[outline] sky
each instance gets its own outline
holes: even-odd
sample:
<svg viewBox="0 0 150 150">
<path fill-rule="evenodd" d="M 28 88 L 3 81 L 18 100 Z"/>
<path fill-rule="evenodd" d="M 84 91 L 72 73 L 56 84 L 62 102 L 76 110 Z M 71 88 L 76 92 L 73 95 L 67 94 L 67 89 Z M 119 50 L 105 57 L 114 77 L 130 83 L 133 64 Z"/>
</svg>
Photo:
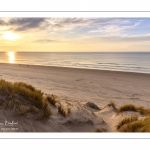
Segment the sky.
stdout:
<svg viewBox="0 0 150 150">
<path fill-rule="evenodd" d="M 150 18 L 0 18 L 0 51 L 12 51 L 35 52 L 145 52 L 150 51 Z"/>
</svg>

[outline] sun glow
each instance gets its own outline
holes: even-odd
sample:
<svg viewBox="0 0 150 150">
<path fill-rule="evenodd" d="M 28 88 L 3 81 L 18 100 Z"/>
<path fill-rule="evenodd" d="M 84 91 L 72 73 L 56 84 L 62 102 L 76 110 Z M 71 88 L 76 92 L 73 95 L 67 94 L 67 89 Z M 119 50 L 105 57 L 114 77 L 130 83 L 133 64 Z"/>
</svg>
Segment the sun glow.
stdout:
<svg viewBox="0 0 150 150">
<path fill-rule="evenodd" d="M 15 53 L 13 51 L 9 51 L 11 52 L 8 52 L 8 59 L 9 63 L 14 63 L 15 61 Z"/>
<path fill-rule="evenodd" d="M 16 34 L 10 31 L 7 31 L 3 33 L 3 39 L 8 40 L 14 41 L 14 40 L 18 39 L 19 36 Z"/>
</svg>

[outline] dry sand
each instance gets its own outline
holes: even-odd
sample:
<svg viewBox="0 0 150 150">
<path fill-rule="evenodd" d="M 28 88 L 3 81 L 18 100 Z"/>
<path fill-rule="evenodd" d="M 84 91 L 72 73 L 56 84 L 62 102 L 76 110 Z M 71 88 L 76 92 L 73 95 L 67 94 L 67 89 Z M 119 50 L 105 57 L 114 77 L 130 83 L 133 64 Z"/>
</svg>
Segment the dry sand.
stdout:
<svg viewBox="0 0 150 150">
<path fill-rule="evenodd" d="M 62 104 L 66 105 L 71 107 L 71 114 L 65 118 L 59 115 L 55 108 L 52 108 L 54 112 L 53 114 L 47 123 L 36 123 L 31 120 L 24 120 L 29 123 L 24 124 L 22 119 L 20 122 L 20 131 L 25 131 L 36 132 L 40 131 L 51 132 L 90 132 L 94 131 L 97 127 L 102 127 L 106 128 L 108 132 L 117 132 L 115 127 L 120 120 L 127 116 L 129 116 L 133 113 L 124 113 L 116 116 L 116 110 L 106 105 L 111 101 L 115 101 L 116 107 L 126 104 L 134 104 L 138 106 L 150 107 L 150 74 L 135 73 L 111 71 L 94 70 L 90 69 L 80 69 L 60 67 L 39 66 L 11 64 L 0 64 L 0 78 L 8 81 L 17 82 L 24 82 L 30 84 L 43 91 L 44 93 L 57 95 Z M 101 109 L 94 109 L 85 103 L 91 102 L 97 105 Z M 1 119 L 11 118 L 4 112 L 1 112 L 0 120 Z M 34 124 L 31 129 L 24 129 L 23 126 L 31 126 L 28 124 Z"/>
</svg>

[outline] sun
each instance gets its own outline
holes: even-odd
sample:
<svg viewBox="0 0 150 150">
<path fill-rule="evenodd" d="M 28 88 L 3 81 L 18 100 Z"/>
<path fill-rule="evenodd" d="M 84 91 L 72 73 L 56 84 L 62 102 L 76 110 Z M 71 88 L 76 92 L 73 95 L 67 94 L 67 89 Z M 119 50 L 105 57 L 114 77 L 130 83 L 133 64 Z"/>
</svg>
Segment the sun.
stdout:
<svg viewBox="0 0 150 150">
<path fill-rule="evenodd" d="M 3 39 L 8 40 L 14 41 L 14 40 L 18 39 L 19 36 L 11 31 L 7 31 L 3 33 Z"/>
</svg>

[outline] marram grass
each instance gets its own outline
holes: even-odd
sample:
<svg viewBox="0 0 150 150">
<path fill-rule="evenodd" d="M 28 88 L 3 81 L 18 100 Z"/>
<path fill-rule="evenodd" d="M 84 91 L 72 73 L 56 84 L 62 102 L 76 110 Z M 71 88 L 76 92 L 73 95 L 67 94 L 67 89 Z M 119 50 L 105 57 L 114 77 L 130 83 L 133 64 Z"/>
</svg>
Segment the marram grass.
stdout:
<svg viewBox="0 0 150 150">
<path fill-rule="evenodd" d="M 120 128 L 118 131 L 121 132 L 150 132 L 150 117 L 146 117 L 145 119 L 140 119 L 136 121 L 134 121 L 130 123 L 128 123 Z"/>
<path fill-rule="evenodd" d="M 145 108 L 142 106 L 138 107 L 132 104 L 129 104 L 122 106 L 118 109 L 118 113 L 125 111 L 133 111 L 138 112 L 144 117 L 141 119 L 140 120 L 138 116 L 133 116 L 125 118 L 119 122 L 117 126 L 116 127 L 119 132 L 150 132 L 150 108 Z"/>
<path fill-rule="evenodd" d="M 56 100 L 57 96 L 56 96 L 52 94 L 53 95 L 48 95 L 46 98 L 50 104 L 51 104 L 55 107 L 57 106 L 55 105 L 59 102 Z"/>
<path fill-rule="evenodd" d="M 18 82 L 12 83 L 4 80 L 0 80 L 0 109 L 9 109 L 15 112 L 16 114 L 21 115 L 25 115 L 29 114 L 29 113 L 33 115 L 33 118 L 38 119 L 45 119 L 49 118 L 51 114 L 51 110 L 49 106 L 47 98 L 44 98 L 43 93 L 39 90 L 38 90 L 31 85 L 22 82 Z"/>
<path fill-rule="evenodd" d="M 97 128 L 93 131 L 98 132 L 107 132 L 107 130 L 105 128 L 101 127 Z"/>
<path fill-rule="evenodd" d="M 137 109 L 135 105 L 131 104 L 127 104 L 127 105 L 122 106 L 118 109 L 118 113 L 125 111 L 137 111 Z"/>
<path fill-rule="evenodd" d="M 112 101 L 107 105 L 110 106 L 115 107 L 117 105 Z"/>
<path fill-rule="evenodd" d="M 127 117 L 123 119 L 123 120 L 118 123 L 116 127 L 118 131 L 122 126 L 123 126 L 128 123 L 131 123 L 138 120 L 138 117 L 136 116 L 130 116 L 132 117 Z"/>
<path fill-rule="evenodd" d="M 138 107 L 132 104 L 126 104 L 128 105 L 124 105 L 119 108 L 117 113 L 119 114 L 120 113 L 126 111 L 133 111 L 138 112 L 142 115 L 150 115 L 150 108 L 147 109 L 142 106 Z"/>
<path fill-rule="evenodd" d="M 66 110 L 61 104 L 58 106 L 58 111 L 62 116 L 67 117 L 71 112 L 71 108 L 69 107 L 68 106 Z"/>
</svg>

